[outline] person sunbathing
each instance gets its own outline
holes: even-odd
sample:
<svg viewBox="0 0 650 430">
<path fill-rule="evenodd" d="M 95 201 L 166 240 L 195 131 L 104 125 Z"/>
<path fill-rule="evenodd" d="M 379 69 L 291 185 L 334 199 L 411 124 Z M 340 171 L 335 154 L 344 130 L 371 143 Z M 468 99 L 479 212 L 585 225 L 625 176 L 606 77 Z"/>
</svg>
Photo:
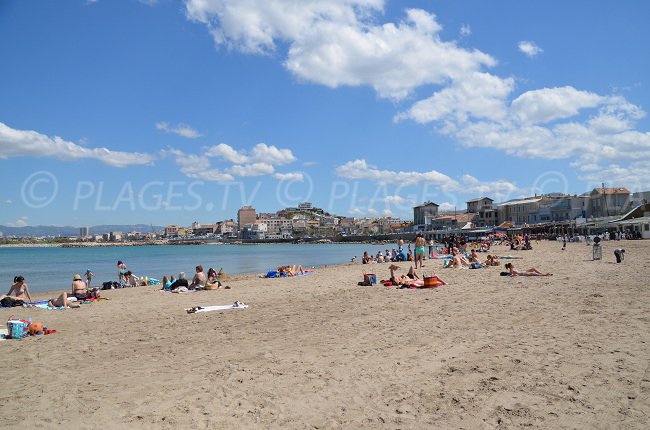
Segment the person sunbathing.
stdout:
<svg viewBox="0 0 650 430">
<path fill-rule="evenodd" d="M 485 263 L 486 266 L 498 266 L 500 265 L 500 261 L 496 255 L 492 255 L 488 254 Z"/>
<path fill-rule="evenodd" d="M 523 272 L 516 271 L 513 264 L 511 263 L 506 263 L 504 267 L 509 270 L 511 276 L 552 276 L 552 274 L 550 273 L 543 273 L 537 269 L 535 268 L 530 268 Z"/>
<path fill-rule="evenodd" d="M 403 275 L 395 276 L 395 271 L 400 269 L 399 266 L 393 264 L 389 267 L 390 271 L 390 280 L 392 284 L 398 286 L 402 287 L 411 286 L 423 286 L 424 284 L 417 274 L 412 266 L 411 266 L 407 275 Z"/>
<path fill-rule="evenodd" d="M 300 265 L 296 266 L 296 265 L 291 266 L 287 265 L 289 266 L 282 266 L 278 268 L 278 272 L 283 273 L 287 276 L 292 276 L 303 275 L 304 271 L 302 265 Z"/>
<path fill-rule="evenodd" d="M 193 278 L 192 282 L 189 286 L 189 289 L 202 289 L 204 288 L 207 281 L 207 277 L 205 274 L 201 265 L 199 265 L 195 267 L 196 273 Z"/>
<path fill-rule="evenodd" d="M 25 281 L 23 276 L 17 275 L 19 276 L 14 277 L 14 283 L 6 295 L 8 297 L 14 298 L 14 299 L 32 302 L 32 299 L 27 285 Z"/>
<path fill-rule="evenodd" d="M 48 304 L 49 306 L 54 307 L 75 308 L 79 308 L 80 305 L 68 299 L 68 296 L 66 292 L 62 292 L 59 296 L 55 298 L 49 299 Z"/>
<path fill-rule="evenodd" d="M 71 296 L 75 297 L 79 300 L 85 300 L 89 298 L 93 298 L 100 297 L 96 289 L 88 290 L 87 284 L 83 281 L 81 276 L 78 274 L 74 274 L 71 289 Z"/>
<path fill-rule="evenodd" d="M 470 264 L 473 263 L 479 263 L 480 265 L 480 260 L 476 250 L 474 249 L 472 249 L 470 253 L 470 255 L 468 259 L 467 259 Z"/>
</svg>

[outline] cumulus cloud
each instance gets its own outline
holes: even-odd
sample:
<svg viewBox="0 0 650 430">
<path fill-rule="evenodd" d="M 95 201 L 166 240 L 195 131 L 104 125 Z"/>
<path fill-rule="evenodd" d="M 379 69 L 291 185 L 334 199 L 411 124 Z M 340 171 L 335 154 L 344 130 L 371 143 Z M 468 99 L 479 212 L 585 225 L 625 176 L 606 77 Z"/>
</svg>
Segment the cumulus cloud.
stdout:
<svg viewBox="0 0 650 430">
<path fill-rule="evenodd" d="M 106 148 L 90 148 L 67 141 L 58 136 L 50 137 L 35 131 L 14 129 L 0 122 L 0 159 L 5 159 L 22 156 L 45 157 L 71 161 L 82 159 L 94 159 L 111 166 L 118 167 L 123 167 L 131 165 L 144 165 L 152 163 L 154 159 L 151 155 L 142 153 L 130 152 L 112 151 Z"/>
<path fill-rule="evenodd" d="M 13 227 L 24 227 L 28 225 L 28 217 L 24 216 L 23 216 L 14 222 L 10 223 L 8 223 L 8 226 Z"/>
<path fill-rule="evenodd" d="M 531 58 L 536 56 L 543 52 L 544 51 L 533 42 L 531 41 L 520 41 L 518 45 L 518 49 L 523 53 L 529 57 Z"/>
<path fill-rule="evenodd" d="M 257 144 L 249 151 L 236 149 L 226 144 L 222 143 L 205 149 L 201 155 L 189 154 L 176 149 L 170 149 L 161 151 L 162 156 L 171 156 L 181 168 L 181 172 L 191 178 L 219 182 L 233 181 L 235 177 L 251 177 L 271 175 L 277 179 L 302 181 L 304 178 L 302 173 L 275 173 L 275 167 L 288 164 L 297 160 L 290 149 L 282 149 L 262 143 Z M 230 164 L 219 168 L 213 167 L 210 162 L 215 159 Z"/>
<path fill-rule="evenodd" d="M 452 210 L 456 209 L 456 205 L 452 204 L 454 203 L 447 202 L 443 202 L 439 204 L 439 211 L 444 212 L 452 211 Z"/>
<path fill-rule="evenodd" d="M 411 202 L 405 198 L 399 195 L 388 195 L 390 196 L 385 196 L 383 199 L 384 203 L 391 205 L 405 205 L 413 203 Z"/>
<path fill-rule="evenodd" d="M 209 148 L 205 152 L 208 157 L 213 157 L 220 158 L 226 161 L 237 164 L 266 163 L 272 166 L 289 164 L 297 160 L 290 149 L 280 149 L 272 145 L 268 145 L 261 143 L 255 145 L 249 153 L 243 150 L 237 150 L 226 144 L 222 143 Z"/>
<path fill-rule="evenodd" d="M 466 24 L 461 26 L 460 33 L 461 37 L 466 37 L 470 35 L 471 35 L 471 27 L 468 25 Z"/>
<path fill-rule="evenodd" d="M 226 182 L 233 181 L 234 177 L 232 174 L 221 171 L 217 169 L 213 169 L 210 165 L 209 159 L 202 156 L 187 154 L 179 150 L 174 149 L 162 150 L 161 152 L 163 156 L 169 156 L 173 157 L 181 172 L 185 175 L 190 178 L 215 182 Z"/>
<path fill-rule="evenodd" d="M 235 165 L 226 170 L 227 172 L 235 176 L 247 177 L 268 175 L 274 173 L 274 168 L 271 164 L 259 162 L 243 165 Z"/>
<path fill-rule="evenodd" d="M 382 170 L 370 165 L 363 159 L 358 159 L 346 163 L 336 168 L 336 172 L 339 177 L 350 179 L 363 179 L 378 183 L 398 183 L 406 186 L 427 183 L 433 184 L 441 187 L 447 185 L 455 184 L 454 180 L 448 176 L 434 170 L 429 172 L 399 171 Z"/>
<path fill-rule="evenodd" d="M 337 176 L 347 179 L 365 180 L 383 185 L 397 182 L 401 186 L 424 185 L 431 185 L 447 192 L 458 192 L 470 195 L 489 194 L 499 199 L 507 197 L 519 189 L 515 184 L 505 180 L 482 182 L 468 175 L 462 177 L 464 184 L 438 171 L 421 172 L 413 171 L 399 171 L 383 170 L 369 164 L 363 159 L 358 159 L 339 166 L 335 169 Z M 409 203 L 399 195 L 384 197 L 383 201 L 387 204 L 391 201 L 396 204 Z"/>
<path fill-rule="evenodd" d="M 165 132 L 175 134 L 184 137 L 194 139 L 202 136 L 199 132 L 195 130 L 187 124 L 180 123 L 175 126 L 171 126 L 166 122 L 159 122 L 155 124 L 157 129 Z"/>
<path fill-rule="evenodd" d="M 289 46 L 284 66 L 299 78 L 331 87 L 368 85 L 374 88 L 380 96 L 396 99 L 404 98 L 420 85 L 439 84 L 496 63 L 492 57 L 480 51 L 462 49 L 452 42 L 443 42 L 439 36 L 442 27 L 437 21 L 435 15 L 420 9 L 406 9 L 403 21 L 378 24 L 376 20 L 383 10 L 383 0 L 318 0 L 307 2 L 295 0 L 185 0 L 187 18 L 207 26 L 216 44 L 245 52 L 267 54 L 276 51 L 279 41 Z"/>
<path fill-rule="evenodd" d="M 648 133 L 635 130 L 636 122 L 645 115 L 642 109 L 617 96 L 608 96 L 565 86 L 536 89 L 516 94 L 516 79 L 488 72 L 498 61 L 487 53 L 474 49 L 462 48 L 454 41 L 443 41 L 441 24 L 433 13 L 419 9 L 406 9 L 400 19 L 388 22 L 383 18 L 385 0 L 184 0 L 187 19 L 206 26 L 218 47 L 281 58 L 287 71 L 301 80 L 334 88 L 341 86 L 370 86 L 381 97 L 399 101 L 408 99 L 410 105 L 394 117 L 396 121 L 411 120 L 421 124 L 431 124 L 440 134 L 453 138 L 464 146 L 492 148 L 513 156 L 549 159 L 569 159 L 582 172 L 611 167 L 612 171 L 633 173 L 639 170 L 630 163 L 650 159 Z M 394 172 L 376 169 L 365 172 L 353 170 L 366 164 L 364 160 L 356 160 L 339 167 L 341 174 L 353 178 L 380 181 L 385 175 L 396 173 L 409 184 L 422 183 L 449 184 L 449 177 L 438 172 Z M 258 158 L 255 154 L 221 148 L 213 150 L 216 155 L 238 166 L 264 161 L 274 166 L 281 164 Z M 531 58 L 544 52 L 533 41 L 521 41 L 518 45 L 520 51 Z M 507 190 L 509 185 L 497 181 L 489 186 Z M 469 35 L 472 29 L 465 24 L 461 29 L 461 37 Z M 423 99 L 419 95 L 422 87 L 432 88 Z M 285 154 L 277 159 L 293 159 Z"/>
<path fill-rule="evenodd" d="M 294 172 L 286 173 L 282 173 L 278 172 L 273 175 L 276 179 L 283 181 L 296 181 L 300 182 L 304 181 L 304 174 L 302 173 Z"/>
</svg>

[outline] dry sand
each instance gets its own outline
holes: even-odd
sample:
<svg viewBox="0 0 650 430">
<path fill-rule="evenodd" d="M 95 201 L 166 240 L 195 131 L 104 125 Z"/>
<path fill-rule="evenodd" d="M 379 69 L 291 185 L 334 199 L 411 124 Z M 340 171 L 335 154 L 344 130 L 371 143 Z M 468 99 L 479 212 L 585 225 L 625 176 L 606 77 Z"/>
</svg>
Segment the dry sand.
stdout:
<svg viewBox="0 0 650 430">
<path fill-rule="evenodd" d="M 18 308 L 0 311 L 3 319 L 11 314 L 32 318 L 58 330 L 57 334 L 0 342 L 0 363 L 4 369 L 0 390 L 2 408 L 0 427 L 16 429 L 49 428 L 243 428 L 491 429 L 496 428 L 591 429 L 647 429 L 650 413 L 650 257 L 650 241 L 604 242 L 603 261 L 591 261 L 591 247 L 572 243 L 564 253 L 559 243 L 546 242 L 518 254 L 517 269 L 533 267 L 556 274 L 548 278 L 512 278 L 499 276 L 500 268 L 480 270 L 441 269 L 441 260 L 427 260 L 425 270 L 435 269 L 450 285 L 433 290 L 401 290 L 381 286 L 363 287 L 355 285 L 370 266 L 355 265 L 321 268 L 310 276 L 287 279 L 261 279 L 245 275 L 228 283 L 232 288 L 181 295 L 159 292 L 155 286 L 105 292 L 111 300 L 62 311 Z M 227 304 L 237 300 L 250 304 L 248 309 L 187 315 L 185 307 Z M 628 254 L 623 264 L 613 264 L 613 248 L 623 244 Z M 374 265 L 379 279 L 388 277 L 388 264 Z M 495 248 L 499 255 L 511 253 L 504 247 Z"/>
</svg>

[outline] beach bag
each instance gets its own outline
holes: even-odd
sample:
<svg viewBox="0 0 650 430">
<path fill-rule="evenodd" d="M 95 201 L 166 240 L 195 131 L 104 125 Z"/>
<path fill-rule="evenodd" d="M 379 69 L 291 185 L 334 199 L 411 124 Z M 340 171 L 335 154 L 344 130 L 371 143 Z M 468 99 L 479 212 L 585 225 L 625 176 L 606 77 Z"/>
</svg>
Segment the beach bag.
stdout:
<svg viewBox="0 0 650 430">
<path fill-rule="evenodd" d="M 10 318 L 7 322 L 7 327 L 10 339 L 21 339 L 29 335 L 29 322 L 24 320 L 20 320 L 12 319 L 14 317 L 10 317 Z"/>
<path fill-rule="evenodd" d="M 377 283 L 376 276 L 375 274 L 369 273 L 365 273 L 364 271 L 364 281 L 365 285 L 374 285 Z"/>
<path fill-rule="evenodd" d="M 4 297 L 0 302 L 0 306 L 3 307 L 14 307 L 23 306 L 24 302 L 23 300 L 19 299 L 15 299 L 11 297 Z"/>
<path fill-rule="evenodd" d="M 423 276 L 423 287 L 421 288 L 436 288 L 442 285 L 445 285 L 445 283 L 439 279 L 436 275 L 431 275 L 429 276 L 425 274 Z"/>
</svg>

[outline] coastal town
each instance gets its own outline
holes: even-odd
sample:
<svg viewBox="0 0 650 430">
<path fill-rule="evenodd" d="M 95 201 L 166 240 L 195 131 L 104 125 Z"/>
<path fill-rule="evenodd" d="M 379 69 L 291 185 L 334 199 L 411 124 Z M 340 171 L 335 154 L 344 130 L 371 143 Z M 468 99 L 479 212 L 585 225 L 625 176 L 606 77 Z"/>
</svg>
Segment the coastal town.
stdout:
<svg viewBox="0 0 650 430">
<path fill-rule="evenodd" d="M 580 195 L 554 193 L 532 196 L 495 203 L 494 199 L 486 196 L 466 201 L 466 207 L 444 212 L 436 202 L 427 201 L 413 207 L 413 220 L 408 220 L 392 217 L 348 217 L 331 214 L 309 202 L 300 203 L 297 207 L 288 207 L 273 213 L 259 212 L 248 204 L 238 210 L 236 218 L 209 223 L 194 222 L 188 226 L 171 224 L 159 229 L 151 227 L 151 231 L 115 231 L 95 233 L 88 227 L 80 227 L 78 235 L 55 238 L 58 243 L 82 245 L 104 245 L 224 242 L 264 242 L 384 240 L 394 235 L 411 236 L 421 232 L 433 239 L 441 239 L 450 234 L 477 238 L 495 231 L 541 233 L 552 235 L 592 234 L 601 232 L 624 233 L 629 238 L 650 239 L 650 192 L 630 192 L 626 187 L 601 187 Z M 24 240 L 24 237 L 6 236 L 2 238 L 5 243 Z M 51 237 L 29 237 L 30 241 L 42 242 L 51 241 Z"/>
</svg>

